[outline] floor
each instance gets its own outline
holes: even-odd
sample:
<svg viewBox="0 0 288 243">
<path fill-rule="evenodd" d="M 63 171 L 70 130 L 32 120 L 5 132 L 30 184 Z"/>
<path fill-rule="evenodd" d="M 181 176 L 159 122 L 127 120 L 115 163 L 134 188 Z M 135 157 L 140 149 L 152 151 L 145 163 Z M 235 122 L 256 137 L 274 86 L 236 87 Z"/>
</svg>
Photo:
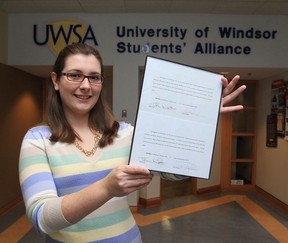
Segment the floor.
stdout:
<svg viewBox="0 0 288 243">
<path fill-rule="evenodd" d="M 172 242 L 187 243 L 195 242 L 200 243 L 261 243 L 288 242 L 288 216 L 276 208 L 260 196 L 254 193 L 237 194 L 219 193 L 213 193 L 201 196 L 188 195 L 173 197 L 168 197 L 162 201 L 162 206 L 146 209 L 142 208 L 134 215 L 142 234 L 143 243 L 168 243 Z M 19 242 L 22 243 L 39 243 L 44 242 L 43 238 L 36 234 L 24 214 L 25 210 L 23 205 L 21 204 L 11 212 L 0 218 L 0 242 L 7 243 Z"/>
</svg>

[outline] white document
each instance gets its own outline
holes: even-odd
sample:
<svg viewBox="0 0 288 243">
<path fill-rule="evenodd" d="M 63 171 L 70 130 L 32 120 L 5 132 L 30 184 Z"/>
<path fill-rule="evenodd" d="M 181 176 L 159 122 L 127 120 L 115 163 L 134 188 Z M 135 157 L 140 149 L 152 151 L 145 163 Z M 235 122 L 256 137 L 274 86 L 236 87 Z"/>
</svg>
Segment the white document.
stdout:
<svg viewBox="0 0 288 243">
<path fill-rule="evenodd" d="M 164 172 L 201 178 L 209 179 L 212 160 L 222 93 L 222 84 L 221 79 L 222 75 L 181 64 L 157 58 L 148 56 L 146 62 L 142 88 L 138 109 L 131 151 L 130 154 L 129 164 L 138 165 L 142 166 L 154 171 Z"/>
</svg>

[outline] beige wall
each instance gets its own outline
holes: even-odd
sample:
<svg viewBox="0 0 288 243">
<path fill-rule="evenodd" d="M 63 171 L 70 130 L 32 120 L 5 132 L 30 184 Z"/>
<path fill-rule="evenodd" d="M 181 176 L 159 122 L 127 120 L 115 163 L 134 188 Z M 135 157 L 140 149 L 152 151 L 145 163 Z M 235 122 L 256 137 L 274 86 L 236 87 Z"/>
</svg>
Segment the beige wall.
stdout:
<svg viewBox="0 0 288 243">
<path fill-rule="evenodd" d="M 259 82 L 259 99 L 257 125 L 258 130 L 257 149 L 257 156 L 256 185 L 262 189 L 278 199 L 288 205 L 288 191 L 287 187 L 288 183 L 288 142 L 282 138 L 278 138 L 278 148 L 270 148 L 266 147 L 266 118 L 269 113 L 270 115 L 271 99 L 271 85 L 273 80 L 281 79 L 288 80 L 288 73 L 279 76 L 263 80 Z"/>
<path fill-rule="evenodd" d="M 7 50 L 8 42 L 8 15 L 4 13 L 0 10 L 0 31 L 1 35 L 0 42 L 0 63 L 7 63 L 7 58 L 8 54 Z"/>
<path fill-rule="evenodd" d="M 1 75 L 0 82 L 1 83 L 0 88 L 1 92 L 0 101 L 1 102 L 0 109 L 0 173 L 0 189 L 1 193 L 0 202 L 0 210 L 19 199 L 21 196 L 18 177 L 18 164 L 19 152 L 23 136 L 27 130 L 29 128 L 42 120 L 42 103 L 42 82 L 39 78 L 2 64 L 0 64 L 0 71 Z"/>
</svg>

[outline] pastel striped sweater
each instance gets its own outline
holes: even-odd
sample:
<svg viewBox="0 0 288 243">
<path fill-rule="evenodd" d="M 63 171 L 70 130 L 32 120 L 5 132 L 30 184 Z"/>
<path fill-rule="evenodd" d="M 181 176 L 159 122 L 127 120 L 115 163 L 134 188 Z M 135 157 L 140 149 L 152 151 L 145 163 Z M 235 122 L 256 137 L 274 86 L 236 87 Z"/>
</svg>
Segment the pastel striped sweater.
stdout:
<svg viewBox="0 0 288 243">
<path fill-rule="evenodd" d="M 72 144 L 67 144 L 58 142 L 53 144 L 49 141 L 50 131 L 47 126 L 40 126 L 30 129 L 24 137 L 21 149 L 19 165 L 19 171 L 20 183 L 24 200 L 29 218 L 38 232 L 46 234 L 46 242 L 72 242 L 129 243 L 127 242 L 136 243 L 142 242 L 139 230 L 130 211 L 126 197 L 113 198 L 102 206 L 77 223 L 72 225 L 63 217 L 61 209 L 61 201 L 64 196 L 86 187 L 94 182 L 103 178 L 115 167 L 121 164 L 127 164 L 133 131 L 133 126 L 125 123 L 120 123 L 119 135 L 115 140 L 113 144 L 102 149 L 98 148 L 95 154 L 91 157 L 87 157 L 82 153 Z"/>
</svg>

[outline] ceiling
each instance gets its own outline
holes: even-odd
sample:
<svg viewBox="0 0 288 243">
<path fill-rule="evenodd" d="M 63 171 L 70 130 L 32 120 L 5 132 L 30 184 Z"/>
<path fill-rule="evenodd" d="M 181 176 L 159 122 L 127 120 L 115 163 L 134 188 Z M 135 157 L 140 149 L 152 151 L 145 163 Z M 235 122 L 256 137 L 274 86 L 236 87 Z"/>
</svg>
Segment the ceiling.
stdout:
<svg viewBox="0 0 288 243">
<path fill-rule="evenodd" d="M 194 13 L 217 14 L 230 14 L 253 15 L 288 15 L 288 0 L 0 0 L 0 11 L 7 13 L 70 13 L 74 12 L 87 13 Z M 288 69 L 230 69 L 224 70 L 233 73 L 239 73 L 243 79 L 257 79 L 259 80 L 279 74 L 284 73 Z M 30 67 L 21 67 L 21 69 L 28 72 L 45 78 L 49 72 L 47 67 L 37 67 L 37 68 L 29 66 Z M 219 70 L 215 67 L 213 71 L 223 71 L 223 69 Z"/>
<path fill-rule="evenodd" d="M 0 0 L 0 9 L 5 12 L 10 13 L 66 13 L 72 12 L 95 13 L 153 13 L 157 12 L 166 13 L 199 13 L 222 14 L 233 14 L 280 15 L 288 15 L 288 0 Z"/>
</svg>

